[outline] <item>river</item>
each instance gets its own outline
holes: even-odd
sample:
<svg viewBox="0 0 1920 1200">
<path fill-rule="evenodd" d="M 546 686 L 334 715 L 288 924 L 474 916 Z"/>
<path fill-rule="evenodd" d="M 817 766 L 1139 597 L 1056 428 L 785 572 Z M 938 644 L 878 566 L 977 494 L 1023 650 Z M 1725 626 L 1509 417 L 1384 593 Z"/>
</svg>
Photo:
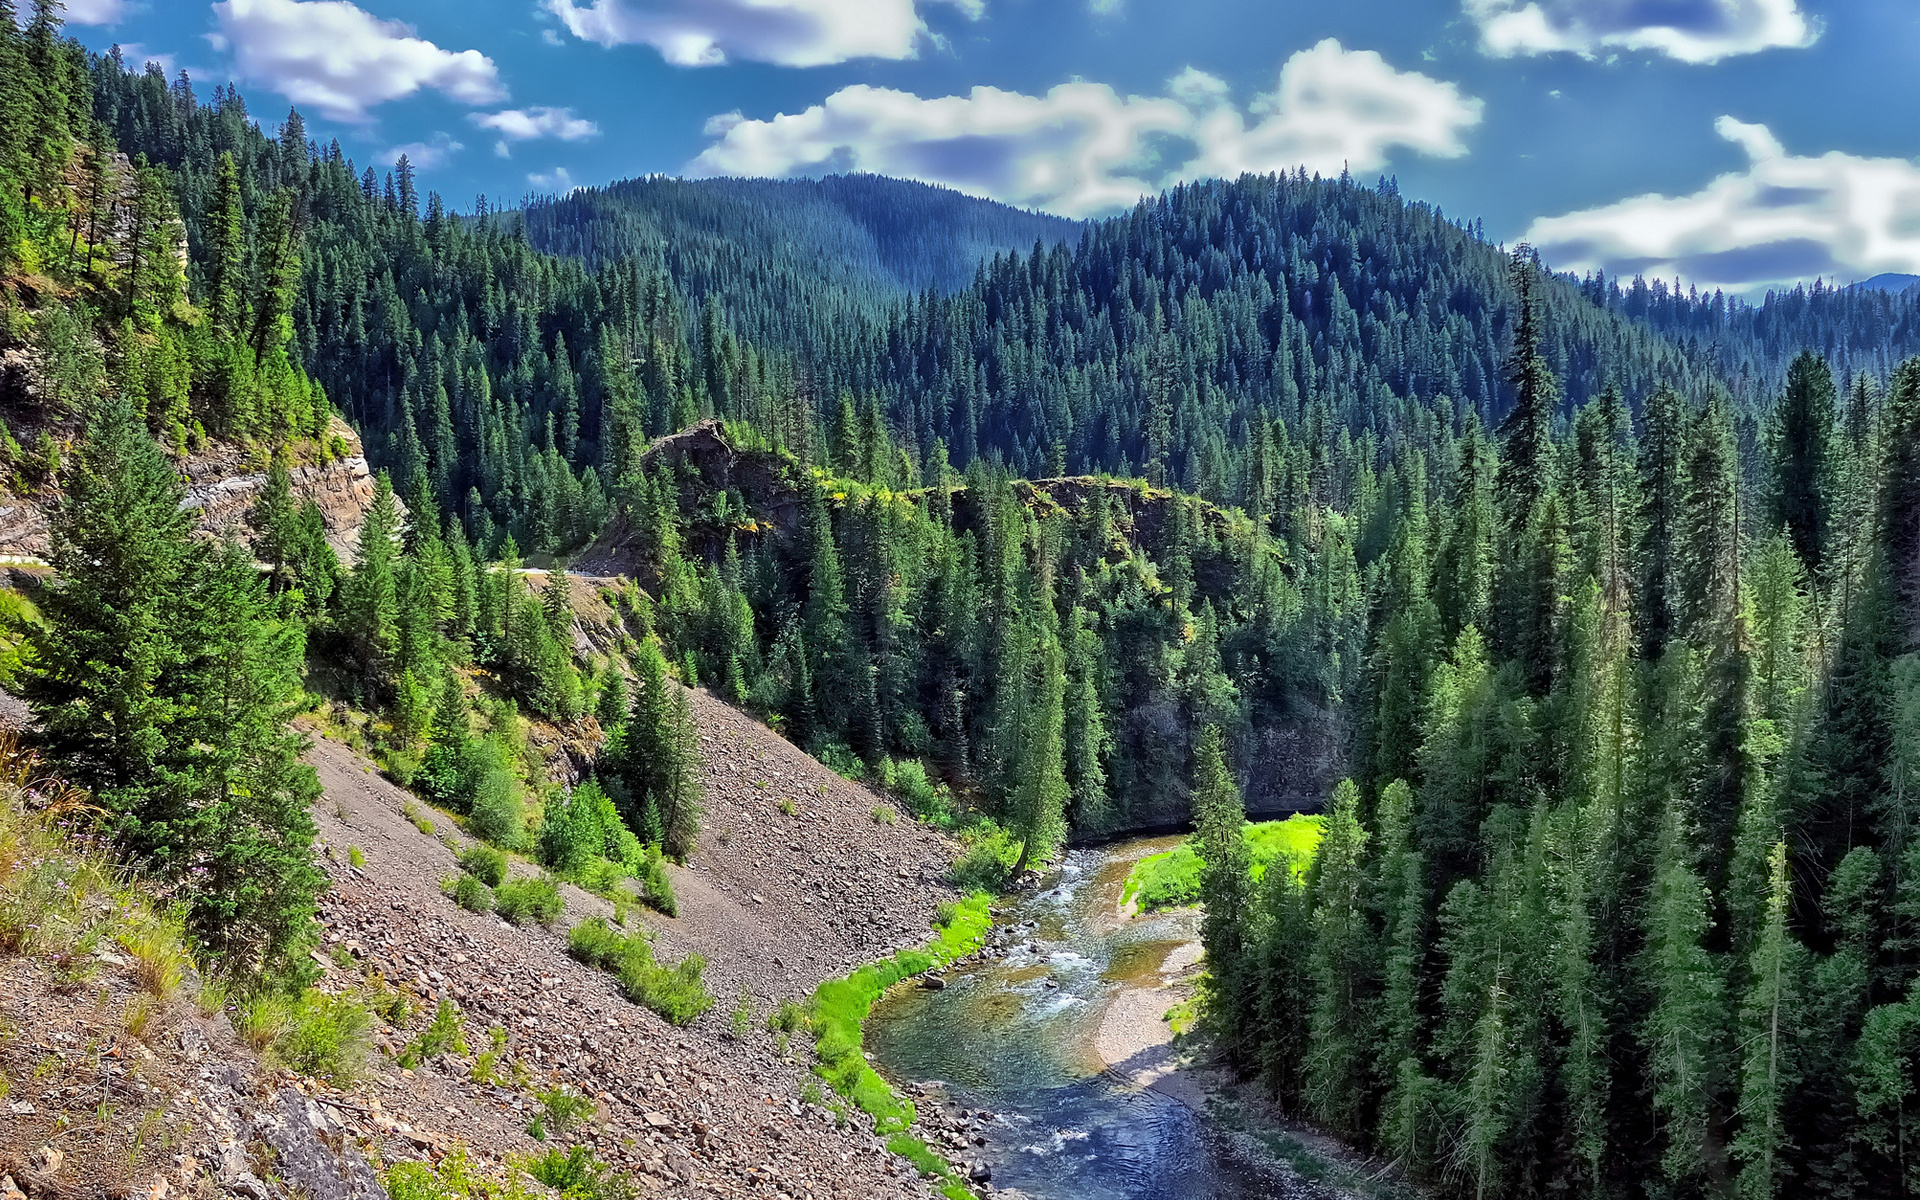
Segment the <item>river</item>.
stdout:
<svg viewBox="0 0 1920 1200">
<path fill-rule="evenodd" d="M 906 985 L 876 1005 L 865 1039 L 878 1069 L 897 1082 L 942 1083 L 957 1103 L 997 1113 L 976 1156 L 991 1166 L 994 1186 L 1017 1189 L 1034 1200 L 1236 1200 L 1273 1194 L 1234 1169 L 1200 1111 L 1202 1093 L 1189 1079 L 1166 1075 L 1172 1059 L 1159 1018 L 1180 996 L 1156 989 L 1198 956 L 1198 917 L 1191 908 L 1126 919 L 1119 902 L 1132 862 L 1180 841 L 1164 837 L 1070 852 L 1051 887 L 1014 905 L 1001 919 L 996 937 L 1008 945 L 1005 955 L 949 973 L 943 991 Z"/>
</svg>

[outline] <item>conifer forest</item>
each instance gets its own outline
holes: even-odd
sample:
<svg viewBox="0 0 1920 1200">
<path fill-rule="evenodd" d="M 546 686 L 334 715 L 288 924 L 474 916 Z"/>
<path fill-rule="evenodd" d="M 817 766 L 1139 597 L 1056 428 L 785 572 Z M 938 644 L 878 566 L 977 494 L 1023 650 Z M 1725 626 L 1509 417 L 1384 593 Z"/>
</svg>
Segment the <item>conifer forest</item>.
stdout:
<svg viewBox="0 0 1920 1200">
<path fill-rule="evenodd" d="M 1892 1200 L 1920 1195 L 1920 294 L 1808 285 L 1753 301 L 1642 279 L 1567 273 L 1379 180 L 1294 171 L 1179 184 L 1110 218 L 1070 221 L 872 174 L 811 181 L 639 179 L 506 205 L 427 192 L 409 161 L 369 166 L 310 135 L 300 112 L 256 114 L 240 91 L 83 48 L 50 0 L 0 0 L 0 483 L 48 509 L 48 573 L 5 611 L 0 681 L 31 707 L 33 746 L 93 807 L 119 859 L 177 898 L 187 944 L 239 992 L 312 982 L 322 895 L 302 712 L 357 712 L 388 775 L 486 841 L 575 881 L 601 870 L 655 887 L 704 840 L 701 749 L 686 688 L 704 689 L 963 844 L 954 882 L 994 893 L 1103 838 L 1188 827 L 1202 866 L 1200 1036 L 1275 1105 L 1439 1197 Z M 266 479 L 242 529 L 196 533 L 183 463 L 226 446 Z M 295 481 L 357 451 L 376 476 L 363 528 L 344 550 Z M 1253 870 L 1242 825 L 1299 808 L 1325 814 L 1324 838 L 1306 870 Z M 531 728 L 587 745 L 566 788 L 528 772 Z M 604 590 L 618 636 L 590 647 L 576 634 L 579 579 Z"/>
</svg>

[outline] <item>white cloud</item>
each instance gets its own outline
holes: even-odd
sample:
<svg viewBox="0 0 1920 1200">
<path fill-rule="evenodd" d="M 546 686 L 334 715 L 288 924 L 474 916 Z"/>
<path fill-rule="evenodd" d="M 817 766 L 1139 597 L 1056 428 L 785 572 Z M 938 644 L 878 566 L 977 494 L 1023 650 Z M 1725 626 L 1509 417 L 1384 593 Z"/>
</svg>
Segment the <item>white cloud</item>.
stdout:
<svg viewBox="0 0 1920 1200">
<path fill-rule="evenodd" d="M 1349 52 L 1330 39 L 1287 60 L 1275 93 L 1254 100 L 1254 124 L 1233 107 L 1226 82 L 1191 67 L 1168 82 L 1168 97 L 1121 97 L 1105 85 L 1081 82 L 1060 85 L 1038 97 L 981 86 L 966 95 L 931 98 L 861 84 L 844 88 L 804 111 L 756 121 L 731 112 L 709 120 L 706 131 L 715 141 L 686 168 L 691 175 L 795 176 L 854 171 L 905 176 L 1008 202 L 1080 217 L 1112 211 L 1184 178 L 1305 168 L 1326 173 L 1379 168 L 1396 146 L 1443 157 L 1465 153 L 1459 135 L 1479 121 L 1481 105 L 1446 83 L 1394 70 L 1373 52 Z"/>
<path fill-rule="evenodd" d="M 577 186 L 567 169 L 563 167 L 556 167 L 550 172 L 529 174 L 527 178 L 530 185 L 541 192 L 554 193 L 563 193 L 570 192 Z"/>
<path fill-rule="evenodd" d="M 65 21 L 70 24 L 93 25 L 112 25 L 124 19 L 129 13 L 131 5 L 128 0 L 66 0 L 64 11 Z"/>
<path fill-rule="evenodd" d="M 1063 83 L 1040 97 L 977 86 L 969 95 L 927 99 L 896 90 L 854 84 L 798 114 L 780 114 L 770 120 L 744 120 L 736 112 L 709 121 L 707 131 L 720 139 L 688 165 L 691 175 L 787 176 L 834 172 L 872 172 L 941 183 L 969 193 L 1079 216 L 1124 207 L 1154 188 L 1159 173 L 1150 167 L 1153 139 L 1185 132 L 1192 117 L 1179 103 L 1164 99 L 1122 98 L 1104 84 Z"/>
<path fill-rule="evenodd" d="M 1455 85 L 1414 72 L 1398 72 L 1374 51 L 1346 51 L 1337 40 L 1329 39 L 1290 57 L 1281 69 L 1276 91 L 1257 97 L 1249 108 L 1260 120 L 1250 128 L 1220 91 L 1194 131 L 1202 153 L 1183 170 L 1188 176 L 1236 176 L 1244 172 L 1265 173 L 1299 166 L 1330 175 L 1347 168 L 1371 172 L 1384 166 L 1396 146 L 1434 157 L 1457 157 L 1467 152 L 1460 135 L 1481 122 L 1483 102 L 1463 95 Z"/>
<path fill-rule="evenodd" d="M 427 142 L 412 142 L 390 148 L 381 155 L 381 161 L 394 165 L 403 154 L 415 170 L 431 170 L 446 164 L 454 154 L 463 149 L 463 145 L 444 132 L 435 132 Z"/>
<path fill-rule="evenodd" d="M 826 65 L 861 58 L 902 59 L 916 56 L 919 40 L 929 32 L 913 0 L 594 0 L 585 8 L 570 0 L 542 0 L 545 8 L 559 18 L 575 36 L 607 46 L 641 43 L 654 47 L 670 63 L 681 66 L 711 66 L 738 59 L 795 67 Z M 950 4 L 975 20 L 982 14 L 984 0 L 920 0 Z"/>
<path fill-rule="evenodd" d="M 599 135 L 600 129 L 593 121 L 575 116 L 571 108 L 536 107 L 523 110 L 506 110 L 493 114 L 475 113 L 469 117 L 477 125 L 501 135 L 495 145 L 496 153 L 503 157 L 509 156 L 511 142 L 544 138 L 551 138 L 568 142 L 584 140 Z"/>
<path fill-rule="evenodd" d="M 431 87 L 465 104 L 491 104 L 507 95 L 493 61 L 475 50 L 448 51 L 415 36 L 412 28 L 400 22 L 379 19 L 345 0 L 223 0 L 213 6 L 219 31 L 210 37 L 217 49 L 232 49 L 236 71 L 245 79 L 268 86 L 332 119 L 350 122 L 364 120 L 368 108 Z"/>
<path fill-rule="evenodd" d="M 1690 63 L 1712 63 L 1724 58 L 1778 47 L 1801 48 L 1812 44 L 1820 35 L 1820 24 L 1799 11 L 1798 0 L 1463 0 L 1464 12 L 1480 26 L 1483 50 L 1498 57 L 1569 52 L 1590 58 L 1609 51 L 1653 51 Z"/>
<path fill-rule="evenodd" d="M 1766 287 L 1820 276 L 1855 279 L 1883 272 L 1920 273 L 1920 165 L 1904 158 L 1865 158 L 1834 151 L 1817 157 L 1791 156 L 1767 128 L 1722 116 L 1715 127 L 1722 136 L 1742 147 L 1750 161 L 1745 169 L 1717 177 L 1695 194 L 1674 197 L 1647 194 L 1589 210 L 1536 220 L 1524 234 L 1558 270 L 1604 269 L 1614 274 L 1677 277 L 1703 287 L 1750 293 Z"/>
</svg>

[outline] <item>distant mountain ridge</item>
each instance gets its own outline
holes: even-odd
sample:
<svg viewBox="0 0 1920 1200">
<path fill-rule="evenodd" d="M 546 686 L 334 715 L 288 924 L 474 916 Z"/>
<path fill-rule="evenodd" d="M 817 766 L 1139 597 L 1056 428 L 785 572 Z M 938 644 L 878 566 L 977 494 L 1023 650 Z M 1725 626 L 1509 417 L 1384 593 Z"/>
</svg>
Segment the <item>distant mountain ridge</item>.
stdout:
<svg viewBox="0 0 1920 1200">
<path fill-rule="evenodd" d="M 982 263 L 999 254 L 1077 239 L 1084 224 L 1021 209 L 927 184 L 872 175 L 839 175 L 818 179 L 686 179 L 656 176 L 620 181 L 530 203 L 522 212 L 529 241 L 536 249 L 583 259 L 595 268 L 631 257 L 665 268 L 696 313 L 713 297 L 737 330 L 752 339 L 791 336 L 797 323 L 813 327 L 873 313 L 904 298 L 931 290 L 945 295 L 970 284 Z"/>
<path fill-rule="evenodd" d="M 1897 293 L 1905 292 L 1920 284 L 1920 275 L 1904 273 L 1885 272 L 1851 284 L 1848 290 L 1876 290 Z"/>
</svg>

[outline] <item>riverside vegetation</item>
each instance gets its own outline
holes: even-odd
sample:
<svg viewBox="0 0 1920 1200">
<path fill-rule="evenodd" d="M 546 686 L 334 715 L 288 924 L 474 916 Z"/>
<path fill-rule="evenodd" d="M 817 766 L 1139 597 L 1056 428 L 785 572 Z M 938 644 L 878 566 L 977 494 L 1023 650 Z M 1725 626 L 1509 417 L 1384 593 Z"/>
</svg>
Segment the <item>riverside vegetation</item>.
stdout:
<svg viewBox="0 0 1920 1200">
<path fill-rule="evenodd" d="M 1895 1197 L 1920 1190 L 1920 890 L 1913 808 L 1920 732 L 1920 364 L 1915 299 L 1809 289 L 1750 306 L 1644 283 L 1557 278 L 1393 188 L 1298 174 L 1189 185 L 1029 252 L 1005 243 L 1069 232 L 993 211 L 956 272 L 952 239 L 894 243 L 900 269 L 809 283 L 802 260 L 567 255 L 622 206 L 679 203 L 656 188 L 457 217 L 400 162 L 385 178 L 310 140 L 296 111 L 269 136 L 231 86 L 200 92 L 62 37 L 56 3 L 0 4 L 0 346 L 9 351 L 0 453 L 9 491 L 53 502 L 53 578 L 21 604 L 0 665 L 32 705 L 46 762 L 87 794 L 115 854 L 179 903 L 152 956 L 161 986 L 195 961 L 267 1045 L 319 1061 L 354 1043 L 356 1019 L 312 1000 L 314 780 L 288 718 L 318 708 L 368 730 L 388 770 L 486 842 L 595 889 L 674 909 L 663 869 L 702 837 L 697 743 L 682 685 L 705 684 L 969 843 L 957 880 L 997 888 L 1080 834 L 1126 830 L 1166 805 L 1192 814 L 1215 1043 L 1279 1100 L 1446 1194 Z M 1330 805 L 1311 869 L 1254 871 L 1240 792 L 1268 808 L 1304 737 L 1323 747 Z M 293 467 L 337 456 L 335 416 L 357 426 L 383 476 L 351 563 L 337 561 L 315 507 L 293 500 Z M 213 442 L 242 446 L 267 479 L 247 538 L 191 539 L 175 461 Z M 636 935 L 596 926 L 576 948 L 682 1019 L 703 1006 L 697 960 L 664 967 Z M 894 959 L 815 999 L 822 1070 L 893 1120 L 846 1048 Z M 613 590 L 613 644 L 578 652 L 575 579 L 524 564 L 611 546 L 637 581 Z M 463 903 L 545 920 L 555 885 L 477 857 L 449 884 Z M 569 791 L 537 776 L 531 722 L 581 734 L 591 777 Z M 742 475 L 716 483 L 666 437 L 704 419 Z M 803 192 L 768 187 L 732 210 L 741 242 Z M 894 194 L 876 184 L 806 192 L 852 211 Z M 800 297 L 794 313 L 755 311 L 772 293 Z M 594 1172 L 565 1155 L 540 1170 Z"/>
</svg>

